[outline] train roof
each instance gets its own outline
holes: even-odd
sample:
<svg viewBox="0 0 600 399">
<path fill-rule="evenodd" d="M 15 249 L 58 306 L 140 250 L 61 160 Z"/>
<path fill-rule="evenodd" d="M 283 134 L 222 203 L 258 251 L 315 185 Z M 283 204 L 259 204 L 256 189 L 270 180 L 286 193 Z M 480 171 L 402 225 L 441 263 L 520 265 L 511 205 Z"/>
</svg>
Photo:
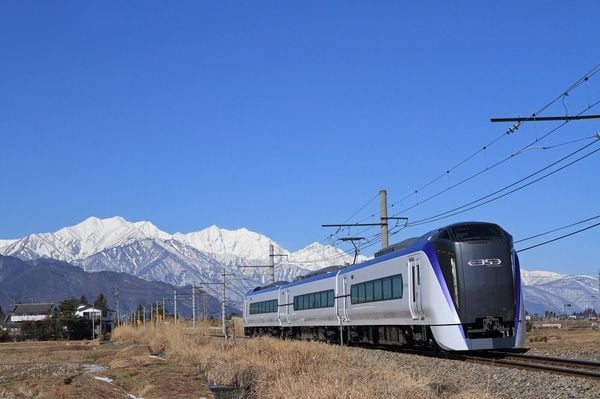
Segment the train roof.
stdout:
<svg viewBox="0 0 600 399">
<path fill-rule="evenodd" d="M 260 291 L 268 292 L 275 289 L 283 285 L 290 287 L 335 276 L 338 272 L 341 274 L 345 274 L 361 268 L 419 250 L 422 250 L 430 239 L 442 235 L 450 229 L 456 227 L 468 225 L 484 225 L 484 224 L 497 226 L 503 233 L 510 237 L 508 233 L 497 224 L 488 222 L 461 222 L 448 225 L 432 230 L 419 237 L 413 237 L 391 245 L 375 253 L 374 258 L 365 261 L 351 266 L 330 266 L 297 278 L 291 282 L 280 282 L 271 284 L 248 291 L 247 295 Z"/>
</svg>

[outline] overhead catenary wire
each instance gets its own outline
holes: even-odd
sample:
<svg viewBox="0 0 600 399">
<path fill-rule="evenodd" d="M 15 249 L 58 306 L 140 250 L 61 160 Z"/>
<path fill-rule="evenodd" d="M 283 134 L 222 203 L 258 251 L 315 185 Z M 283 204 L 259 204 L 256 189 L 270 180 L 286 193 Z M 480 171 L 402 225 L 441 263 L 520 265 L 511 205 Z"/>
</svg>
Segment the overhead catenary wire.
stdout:
<svg viewBox="0 0 600 399">
<path fill-rule="evenodd" d="M 534 148 L 534 145 L 540 142 L 566 125 L 568 123 L 568 119 L 555 128 L 551 129 L 522 148 L 490 166 L 486 164 L 485 168 L 438 192 L 423 199 L 415 204 L 395 213 L 393 216 L 403 215 L 407 211 L 415 208 L 451 190 L 500 165 L 530 149 Z M 444 173 L 440 175 L 413 192 L 392 204 L 391 208 L 416 194 L 428 186 L 444 177 L 479 153 L 488 149 L 490 145 L 499 140 L 501 136 L 494 141 L 485 145 L 482 149 L 461 161 Z M 583 82 L 588 82 L 589 78 L 600 71 L 600 63 L 585 75 L 545 106 L 532 115 L 534 117 L 542 112 L 554 103 L 565 96 L 573 89 Z M 550 149 L 590 139 L 600 138 L 600 133 L 590 136 L 557 144 L 540 147 L 538 149 Z M 600 99 L 592 104 L 588 100 L 588 106 L 575 115 L 580 116 L 591 109 L 600 104 Z M 362 230 L 356 234 L 360 235 L 373 228 L 369 227 Z M 366 220 L 375 216 L 375 213 L 357 222 L 361 223 Z"/>
<path fill-rule="evenodd" d="M 548 131 L 540 137 L 538 137 L 524 147 L 489 167 L 486 160 L 486 167 L 482 170 L 441 191 L 430 196 L 412 206 L 402 210 L 393 215 L 396 216 L 428 201 L 461 184 L 463 184 L 484 173 L 523 153 L 552 134 L 560 129 L 568 123 L 568 120 L 558 126 Z M 504 137 L 508 136 L 516 132 L 525 121 L 516 124 L 512 127 L 474 152 L 458 162 L 441 174 L 427 182 L 416 190 L 391 205 L 392 208 L 398 204 L 416 194 L 455 170 L 482 152 L 486 153 L 488 149 Z M 562 100 L 565 107 L 564 99 L 576 88 L 585 83 L 589 90 L 589 80 L 600 71 L 600 64 L 598 64 L 554 98 L 531 115 L 532 120 L 541 114 L 558 101 Z M 591 136 L 558 144 L 541 147 L 540 149 L 549 149 L 570 144 L 577 142 L 594 138 L 596 136 Z M 342 254 L 327 258 L 325 257 L 319 260 L 312 260 L 304 263 L 312 263 L 340 258 L 348 255 L 350 251 L 346 251 Z M 376 197 L 376 195 L 345 220 L 347 222 L 367 207 Z M 588 106 L 578 113 L 579 116 L 583 114 L 599 104 L 600 100 L 592 104 L 589 101 L 589 92 L 588 94 Z M 374 244 L 369 240 L 361 244 L 359 249 L 362 250 Z M 332 247 L 339 239 L 334 233 L 327 236 L 328 237 L 323 241 L 330 240 L 335 236 L 337 240 L 332 242 Z M 376 216 L 373 214 L 356 223 L 361 223 Z M 357 234 L 360 235 L 374 227 L 368 227 Z M 512 193 L 521 189 L 531 184 L 527 184 L 515 190 L 511 191 Z M 492 200 L 494 201 L 511 193 L 506 193 Z M 417 226 L 416 221 L 405 227 Z M 399 230 L 394 231 L 390 231 L 390 235 L 396 234 Z M 424 225 L 425 220 L 417 221 Z M 462 211 L 466 211 L 475 208 L 471 207 Z M 475 207 L 483 205 L 490 202 L 488 201 Z M 551 173 L 555 174 L 558 170 Z M 506 187 L 499 191 L 507 189 Z M 440 219 L 432 219 L 432 221 Z"/>
<path fill-rule="evenodd" d="M 435 193 L 410 206 L 395 213 L 394 216 L 402 214 L 407 211 L 415 208 L 449 191 L 483 174 L 493 169 L 523 153 L 530 149 L 534 148 L 534 145 L 566 125 L 566 122 L 552 129 L 542 136 L 536 139 L 520 149 L 488 167 L 488 166 L 476 172 L 454 184 Z M 600 135 L 596 134 L 595 135 L 556 145 L 545 147 L 541 147 L 538 149 L 549 149 L 569 144 L 580 141 L 600 138 Z M 600 104 L 600 99 L 590 106 L 579 113 L 584 112 Z M 396 205 L 401 201 L 399 201 L 392 205 L 392 206 Z"/>
<path fill-rule="evenodd" d="M 407 225 L 410 227 L 437 221 L 445 218 L 457 215 L 484 205 L 497 200 L 538 182 L 567 168 L 596 153 L 600 148 L 598 148 L 560 167 L 514 189 L 478 204 L 476 204 L 484 199 L 492 197 L 510 187 L 514 186 L 551 167 L 556 165 L 557 162 L 561 162 L 564 158 L 531 174 L 525 178 L 524 178 L 501 189 L 489 194 L 469 203 L 441 213 L 437 215 L 410 223 Z M 581 151 L 583 149 L 579 149 L 577 152 Z M 569 157 L 574 154 L 572 152 Z M 583 148 L 587 148 L 588 145 Z"/>
<path fill-rule="evenodd" d="M 431 222 L 436 221 L 468 211 L 488 203 L 504 197 L 545 178 L 567 167 L 596 152 L 596 150 L 575 161 L 564 166 L 542 177 L 520 187 L 505 194 L 499 196 L 489 201 L 484 202 L 478 205 L 470 206 L 482 201 L 525 181 L 538 174 L 554 166 L 576 154 L 597 143 L 600 138 L 600 135 L 597 134 L 583 139 L 595 139 L 594 141 L 577 149 L 566 156 L 529 175 L 493 192 L 468 203 L 444 212 L 406 224 L 404 227 L 410 227 L 420 225 Z M 414 208 L 413 206 L 400 211 L 397 215 Z M 368 248 L 362 245 L 358 248 L 361 250 Z M 369 229 L 365 229 L 358 233 L 360 235 Z M 395 234 L 399 231 L 392 233 L 390 231 L 390 236 Z M 364 244 L 370 244 L 368 242 Z M 456 183 L 461 184 L 462 182 Z M 577 141 L 582 141 L 578 139 Z"/>
<path fill-rule="evenodd" d="M 545 241 L 541 243 L 537 244 L 521 249 L 517 250 L 518 253 L 533 249 L 553 242 L 572 236 L 591 229 L 600 226 L 600 222 L 595 224 L 564 235 L 555 238 L 550 240 Z"/>
<path fill-rule="evenodd" d="M 515 244 L 518 243 L 526 241 L 543 236 L 549 234 L 571 227 L 591 221 L 600 218 L 600 215 L 595 215 L 597 216 L 590 217 L 586 219 L 579 221 L 560 227 L 540 233 L 531 236 L 518 240 L 514 241 Z"/>
<path fill-rule="evenodd" d="M 420 191 L 426 188 L 435 182 L 443 178 L 453 171 L 479 154 L 487 150 L 501 139 L 508 136 L 516 131 L 524 122 L 516 124 L 511 128 L 463 159 L 436 177 L 427 182 L 420 187 L 412 191 L 402 198 L 391 205 L 392 208 L 397 204 L 411 197 Z M 566 89 L 561 91 L 561 94 L 557 96 L 537 111 L 532 114 L 533 119 L 558 101 L 569 95 L 570 92 L 585 82 L 587 83 L 591 77 L 600 72 L 600 64 L 598 64 L 572 84 Z M 577 115 L 580 115 L 593 107 L 594 106 L 588 105 L 588 107 L 582 112 Z M 547 136 L 548 134 L 536 140 L 531 145 Z M 561 126 L 566 124 L 569 121 L 565 121 Z"/>
</svg>

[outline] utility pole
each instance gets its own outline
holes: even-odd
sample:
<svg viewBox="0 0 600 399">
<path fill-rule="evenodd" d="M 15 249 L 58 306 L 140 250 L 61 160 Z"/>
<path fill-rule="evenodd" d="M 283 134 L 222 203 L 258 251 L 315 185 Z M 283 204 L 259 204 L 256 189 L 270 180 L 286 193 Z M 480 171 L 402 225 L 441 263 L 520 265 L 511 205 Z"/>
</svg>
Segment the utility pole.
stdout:
<svg viewBox="0 0 600 399">
<path fill-rule="evenodd" d="M 389 244 L 389 228 L 388 230 L 389 220 L 404 220 L 406 224 L 409 218 L 403 217 L 387 217 L 387 192 L 384 188 L 379 191 L 380 207 L 380 223 L 365 223 L 323 224 L 322 227 L 337 227 L 335 228 L 349 227 L 380 226 L 381 230 L 381 243 L 382 249 L 386 248 Z M 349 241 L 353 242 L 360 237 L 347 237 L 345 241 Z"/>
<path fill-rule="evenodd" d="M 270 243 L 269 246 L 269 262 L 271 278 L 271 282 L 274 283 L 275 281 L 275 273 L 274 254 L 274 247 L 272 243 Z"/>
<path fill-rule="evenodd" d="M 204 302 L 203 315 L 203 319 L 205 319 L 205 321 L 208 317 L 207 310 L 207 292 L 204 288 Z"/>
<path fill-rule="evenodd" d="M 166 313 L 165 306 L 165 299 L 163 296 L 162 301 L 162 320 L 164 324 L 165 322 Z"/>
<path fill-rule="evenodd" d="M 120 324 L 120 316 L 119 297 L 119 289 L 118 285 L 115 285 L 114 290 L 114 294 L 116 298 L 117 314 L 117 326 L 121 325 Z"/>
<path fill-rule="evenodd" d="M 389 244 L 388 237 L 388 228 L 387 205 L 387 191 L 383 189 L 379 191 L 380 207 L 381 234 L 381 241 L 382 249 L 386 248 Z"/>
<path fill-rule="evenodd" d="M 175 288 L 174 290 L 174 319 L 175 325 L 177 322 L 177 292 Z"/>
<path fill-rule="evenodd" d="M 193 325 L 193 329 L 197 328 L 196 327 L 196 311 L 195 292 L 195 284 L 192 284 L 192 314 Z"/>
<path fill-rule="evenodd" d="M 226 341 L 227 339 L 226 322 L 226 312 L 225 308 L 226 294 L 226 278 L 225 267 L 223 264 L 222 273 L 222 296 L 221 307 L 222 329 L 222 333 L 225 339 Z"/>
<path fill-rule="evenodd" d="M 270 268 L 270 278 L 272 283 L 276 282 L 275 281 L 275 257 L 286 257 L 289 255 L 285 254 L 275 254 L 274 251 L 274 246 L 271 242 L 269 245 L 269 265 L 251 265 L 239 266 L 237 267 L 248 268 Z"/>
<path fill-rule="evenodd" d="M 143 324 L 145 327 L 146 323 L 146 308 L 144 305 L 143 310 Z"/>
</svg>

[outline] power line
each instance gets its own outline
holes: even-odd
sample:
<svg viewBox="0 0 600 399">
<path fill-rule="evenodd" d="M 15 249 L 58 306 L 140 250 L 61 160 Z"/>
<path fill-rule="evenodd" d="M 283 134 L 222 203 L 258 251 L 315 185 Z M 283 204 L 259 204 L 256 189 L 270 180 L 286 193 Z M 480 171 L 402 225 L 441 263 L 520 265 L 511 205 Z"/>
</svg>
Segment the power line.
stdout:
<svg viewBox="0 0 600 399">
<path fill-rule="evenodd" d="M 547 231 L 515 241 L 514 240 L 514 244 L 526 241 L 545 235 L 571 227 L 590 221 L 595 219 L 600 218 L 600 215 L 597 215 L 577 222 L 572 223 L 568 225 L 557 228 Z"/>
<path fill-rule="evenodd" d="M 593 225 L 589 226 L 568 234 L 549 240 L 535 245 L 518 250 L 516 252 L 520 253 L 537 247 L 545 245 L 549 243 L 557 241 L 565 238 L 582 232 L 596 227 L 600 225 L 600 222 Z"/>
<path fill-rule="evenodd" d="M 599 141 L 598 140 L 582 147 L 562 158 L 552 163 L 521 179 L 493 192 L 468 203 L 452 209 L 408 224 L 410 227 L 427 223 L 439 220 L 465 212 L 476 208 L 504 197 L 546 178 L 596 153 L 600 148 L 592 151 L 571 162 L 540 177 L 510 191 L 484 202 L 477 204 L 487 198 L 489 198 L 507 189 L 525 181 L 538 174 L 556 165 Z"/>
<path fill-rule="evenodd" d="M 494 144 L 502 138 L 515 132 L 520 126 L 522 122 L 518 122 L 515 126 L 485 145 L 475 152 L 459 162 L 438 176 L 391 205 L 393 207 L 411 197 L 429 186 L 435 182 L 449 175 L 453 171 L 479 154 L 489 149 Z M 538 115 L 560 99 L 566 96 L 575 88 L 600 71 L 600 64 L 598 64 L 589 72 L 565 90 L 558 96 L 532 115 L 533 121 L 537 115 Z M 545 138 L 568 123 L 568 119 L 556 128 L 551 130 L 546 134 L 540 138 L 538 138 L 528 145 L 527 147 L 531 146 Z M 590 105 L 574 116 L 573 118 L 577 118 L 582 116 L 582 114 L 588 111 L 599 103 L 600 101 L 592 105 Z M 484 170 L 491 169 L 492 168 L 487 168 Z"/>
</svg>

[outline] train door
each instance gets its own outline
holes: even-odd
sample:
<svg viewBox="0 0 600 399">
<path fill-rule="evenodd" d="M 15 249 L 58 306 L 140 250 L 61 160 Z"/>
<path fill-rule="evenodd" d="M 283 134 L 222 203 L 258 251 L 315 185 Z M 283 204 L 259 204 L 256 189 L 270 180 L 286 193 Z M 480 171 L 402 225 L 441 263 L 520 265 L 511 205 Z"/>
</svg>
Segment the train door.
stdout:
<svg viewBox="0 0 600 399">
<path fill-rule="evenodd" d="M 279 317 L 280 326 L 290 323 L 289 318 L 289 289 L 284 291 L 280 291 L 279 296 L 278 319 Z"/>
<path fill-rule="evenodd" d="M 282 289 L 280 288 L 279 287 L 278 293 L 277 308 L 279 325 L 281 326 L 285 323 L 286 313 L 287 306 L 283 306 L 287 303 L 285 300 L 285 292 L 280 290 Z"/>
<path fill-rule="evenodd" d="M 408 264 L 408 274 L 409 280 L 408 284 L 409 288 L 409 309 L 413 320 L 424 319 L 424 314 L 422 305 L 421 284 L 421 270 L 419 256 L 409 258 Z"/>
</svg>

